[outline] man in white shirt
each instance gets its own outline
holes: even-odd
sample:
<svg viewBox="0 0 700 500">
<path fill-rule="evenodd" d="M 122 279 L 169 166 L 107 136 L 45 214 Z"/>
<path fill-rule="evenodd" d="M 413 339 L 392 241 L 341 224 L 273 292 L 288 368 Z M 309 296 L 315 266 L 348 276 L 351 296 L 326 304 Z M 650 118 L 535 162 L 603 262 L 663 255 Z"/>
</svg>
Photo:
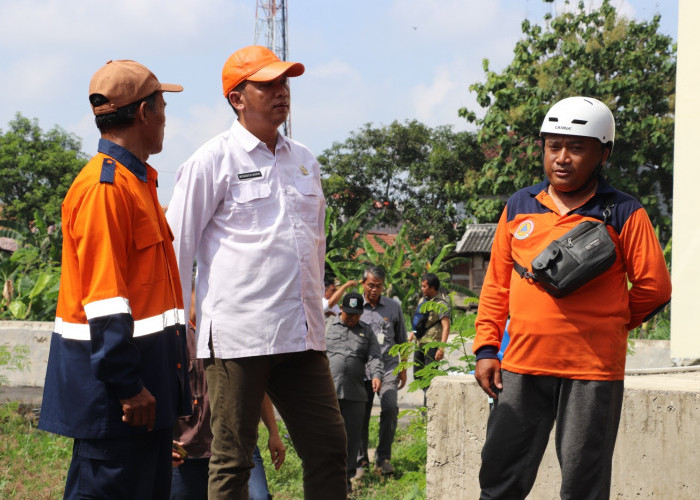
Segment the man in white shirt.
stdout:
<svg viewBox="0 0 700 500">
<path fill-rule="evenodd" d="M 224 95 L 238 117 L 231 128 L 202 145 L 178 170 L 174 192 L 167 215 L 175 237 L 174 243 L 181 275 L 189 275 L 195 257 L 199 268 L 196 286 L 196 312 L 198 319 L 197 357 L 204 358 L 212 410 L 213 442 L 209 473 L 209 498 L 247 498 L 247 486 L 263 395 L 267 392 L 287 426 L 294 445 L 304 464 L 305 498 L 345 499 L 346 438 L 325 351 L 324 317 L 322 307 L 325 242 L 324 223 L 325 203 L 321 187 L 319 163 L 306 147 L 280 134 L 277 130 L 289 113 L 290 100 L 287 79 L 304 73 L 303 64 L 281 61 L 268 49 L 254 45 L 235 52 L 224 65 L 222 77 Z M 184 287 L 184 300 L 189 301 L 190 288 Z"/>
<path fill-rule="evenodd" d="M 331 276 L 326 276 L 324 279 L 324 283 L 325 289 L 322 301 L 323 312 L 326 317 L 331 316 L 339 316 L 341 312 L 338 302 L 344 296 L 347 289 L 354 287 L 359 283 L 355 280 L 350 280 L 339 287 L 337 287 L 335 278 Z"/>
</svg>

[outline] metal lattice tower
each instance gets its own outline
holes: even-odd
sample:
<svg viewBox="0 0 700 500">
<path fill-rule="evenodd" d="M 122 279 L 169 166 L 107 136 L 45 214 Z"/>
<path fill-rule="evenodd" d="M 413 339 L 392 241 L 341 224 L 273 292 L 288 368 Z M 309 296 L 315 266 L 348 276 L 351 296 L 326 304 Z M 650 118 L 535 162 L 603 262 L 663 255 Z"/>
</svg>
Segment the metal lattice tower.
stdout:
<svg viewBox="0 0 700 500">
<path fill-rule="evenodd" d="M 255 44 L 265 46 L 271 50 L 278 56 L 280 60 L 287 61 L 288 57 L 287 28 L 287 0 L 257 0 L 256 9 Z M 283 131 L 286 136 L 291 137 L 291 109 L 287 119 L 283 124 Z"/>
</svg>

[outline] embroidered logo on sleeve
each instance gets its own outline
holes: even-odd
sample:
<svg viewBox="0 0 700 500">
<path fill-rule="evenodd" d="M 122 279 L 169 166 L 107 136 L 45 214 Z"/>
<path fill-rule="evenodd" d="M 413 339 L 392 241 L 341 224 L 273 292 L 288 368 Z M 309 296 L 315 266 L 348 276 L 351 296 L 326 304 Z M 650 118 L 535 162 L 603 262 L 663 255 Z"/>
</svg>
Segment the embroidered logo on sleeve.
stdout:
<svg viewBox="0 0 700 500">
<path fill-rule="evenodd" d="M 534 222 L 531 220 L 526 220 L 521 223 L 515 231 L 514 236 L 517 239 L 522 240 L 530 236 L 530 235 L 534 229 Z"/>
<path fill-rule="evenodd" d="M 251 171 L 253 172 L 249 172 L 239 173 L 238 176 L 239 180 L 244 180 L 253 178 L 262 177 L 262 175 L 261 171 Z"/>
<path fill-rule="evenodd" d="M 302 175 L 306 176 L 309 175 L 310 172 L 309 171 L 304 165 L 300 165 L 300 167 L 299 168 L 302 174 Z"/>
</svg>

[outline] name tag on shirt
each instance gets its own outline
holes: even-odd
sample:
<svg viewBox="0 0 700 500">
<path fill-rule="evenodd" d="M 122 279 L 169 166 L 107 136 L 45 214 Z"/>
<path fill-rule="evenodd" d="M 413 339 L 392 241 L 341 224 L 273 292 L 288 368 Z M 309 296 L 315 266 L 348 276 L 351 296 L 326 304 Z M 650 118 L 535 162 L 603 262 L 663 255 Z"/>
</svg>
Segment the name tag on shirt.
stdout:
<svg viewBox="0 0 700 500">
<path fill-rule="evenodd" d="M 251 172 L 239 173 L 238 176 L 239 180 L 244 180 L 253 178 L 262 177 L 262 175 L 261 171 L 253 171 Z"/>
</svg>

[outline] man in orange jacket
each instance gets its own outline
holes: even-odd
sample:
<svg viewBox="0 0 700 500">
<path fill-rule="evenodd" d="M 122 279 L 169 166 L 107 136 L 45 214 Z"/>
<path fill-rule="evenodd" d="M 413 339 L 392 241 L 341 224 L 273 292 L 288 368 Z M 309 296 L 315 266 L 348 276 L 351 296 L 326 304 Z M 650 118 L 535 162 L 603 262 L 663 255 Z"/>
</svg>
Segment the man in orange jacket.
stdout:
<svg viewBox="0 0 700 500">
<path fill-rule="evenodd" d="M 648 216 L 638 201 L 608 185 L 600 173 L 612 151 L 615 129 L 614 117 L 605 104 L 589 97 L 570 97 L 552 105 L 541 126 L 546 181 L 517 192 L 508 201 L 497 228 L 485 282 L 481 293 L 473 348 L 477 358 L 475 377 L 482 388 L 495 402 L 489 419 L 480 472 L 481 498 L 525 498 L 531 489 L 552 428 L 555 421 L 557 451 L 562 471 L 561 498 L 609 498 L 612 456 L 622 405 L 627 333 L 660 310 L 670 299 L 671 285 L 663 254 Z M 554 297 L 532 278 L 530 262 L 551 243 L 584 221 L 604 221 L 617 255 L 609 268 L 566 296 Z M 508 316 L 510 343 L 501 363 L 497 355 Z M 525 269 L 515 273 L 516 263 Z"/>
<path fill-rule="evenodd" d="M 62 205 L 62 272 L 55 325 L 52 335 L 39 428 L 74 438 L 73 455 L 66 482 L 65 498 L 169 499 L 170 494 L 172 427 L 177 417 L 191 412 L 187 367 L 185 317 L 172 236 L 156 194 L 157 172 L 146 163 L 150 155 L 161 151 L 165 124 L 164 92 L 182 92 L 181 85 L 163 84 L 145 67 L 133 60 L 110 61 L 95 73 L 90 83 L 89 97 L 101 136 L 97 153 L 76 177 Z"/>
</svg>

